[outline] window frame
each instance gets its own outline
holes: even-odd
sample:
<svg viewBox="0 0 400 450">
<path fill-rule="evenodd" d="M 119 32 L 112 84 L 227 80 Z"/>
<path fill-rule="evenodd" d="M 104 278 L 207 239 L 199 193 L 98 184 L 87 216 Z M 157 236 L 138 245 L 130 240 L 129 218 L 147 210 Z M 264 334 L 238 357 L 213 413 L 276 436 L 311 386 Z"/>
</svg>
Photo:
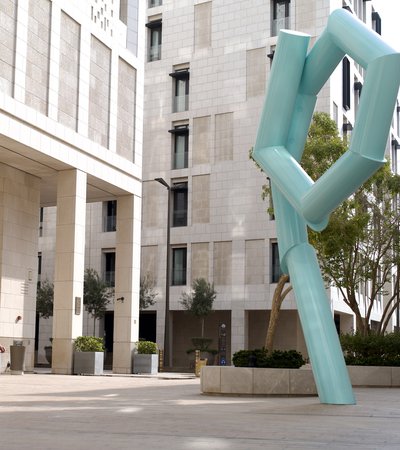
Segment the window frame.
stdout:
<svg viewBox="0 0 400 450">
<path fill-rule="evenodd" d="M 280 277 L 283 273 L 281 269 L 279 257 L 279 252 L 278 243 L 276 242 L 271 242 L 270 245 L 270 264 L 271 270 L 270 283 L 278 283 Z"/>
<path fill-rule="evenodd" d="M 172 165 L 171 163 L 172 170 L 176 170 L 188 168 L 189 139 L 189 128 L 187 123 L 182 125 L 175 125 L 173 129 L 169 130 L 169 133 L 171 133 L 173 141 L 172 148 L 173 146 L 172 159 Z M 184 147 L 183 154 L 183 164 L 178 164 L 179 156 L 182 155 L 182 152 L 178 152 L 179 148 L 178 144 L 180 139 L 182 136 L 184 140 L 183 147 Z"/>
<path fill-rule="evenodd" d="M 171 186 L 172 204 L 172 221 L 171 226 L 175 228 L 176 227 L 182 227 L 187 226 L 188 218 L 188 181 L 182 181 L 176 183 Z M 178 208 L 183 201 L 183 208 Z M 178 198 L 182 195 L 182 199 Z M 182 218 L 178 217 L 182 214 Z"/>
<path fill-rule="evenodd" d="M 187 284 L 187 247 L 173 247 L 171 250 L 172 256 L 171 279 L 171 286 L 183 286 Z M 178 269 L 177 266 L 178 260 L 177 262 L 178 254 L 182 253 L 182 268 Z"/>
</svg>

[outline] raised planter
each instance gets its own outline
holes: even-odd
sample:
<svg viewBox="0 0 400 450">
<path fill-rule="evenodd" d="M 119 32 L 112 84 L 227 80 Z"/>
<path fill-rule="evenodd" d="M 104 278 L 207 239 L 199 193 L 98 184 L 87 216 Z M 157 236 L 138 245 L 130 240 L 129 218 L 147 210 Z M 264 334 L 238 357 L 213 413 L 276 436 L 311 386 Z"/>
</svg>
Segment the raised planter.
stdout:
<svg viewBox="0 0 400 450">
<path fill-rule="evenodd" d="M 204 366 L 201 371 L 201 389 L 202 393 L 215 394 L 254 395 L 317 395 L 313 374 L 311 368 L 305 367 L 298 369 L 243 368 L 230 366 L 225 367 L 215 366 Z M 354 366 L 348 366 L 351 382 L 354 387 L 400 387 L 400 367 Z"/>
<path fill-rule="evenodd" d="M 132 373 L 137 374 L 141 373 L 146 374 L 158 374 L 158 354 L 139 354 L 135 353 L 133 356 L 133 368 Z"/>
<path fill-rule="evenodd" d="M 94 375 L 103 375 L 104 357 L 104 352 L 84 352 L 74 351 L 74 368 L 73 373 L 77 375 L 85 374 Z"/>
</svg>

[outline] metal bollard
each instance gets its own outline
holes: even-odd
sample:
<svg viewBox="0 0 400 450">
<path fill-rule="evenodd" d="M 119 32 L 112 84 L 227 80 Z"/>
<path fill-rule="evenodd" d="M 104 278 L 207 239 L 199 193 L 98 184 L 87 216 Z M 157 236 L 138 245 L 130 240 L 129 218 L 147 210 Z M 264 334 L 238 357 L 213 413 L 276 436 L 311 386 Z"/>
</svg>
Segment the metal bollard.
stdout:
<svg viewBox="0 0 400 450">
<path fill-rule="evenodd" d="M 162 372 L 164 371 L 164 352 L 163 350 L 159 350 L 159 371 Z"/>
</svg>

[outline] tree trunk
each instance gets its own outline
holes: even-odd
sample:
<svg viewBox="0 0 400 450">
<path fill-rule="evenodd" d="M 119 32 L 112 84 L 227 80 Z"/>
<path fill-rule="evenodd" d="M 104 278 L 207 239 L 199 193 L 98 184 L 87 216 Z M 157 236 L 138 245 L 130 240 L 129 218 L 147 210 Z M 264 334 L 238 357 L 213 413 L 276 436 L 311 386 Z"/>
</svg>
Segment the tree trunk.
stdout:
<svg viewBox="0 0 400 450">
<path fill-rule="evenodd" d="M 278 320 L 281 307 L 283 301 L 292 288 L 290 285 L 284 292 L 283 289 L 290 276 L 286 274 L 282 274 L 279 279 L 278 283 L 273 295 L 271 313 L 266 337 L 265 346 L 268 352 L 273 352 L 273 342 Z"/>
<path fill-rule="evenodd" d="M 204 334 L 205 322 L 205 317 L 202 317 L 201 320 L 201 337 L 204 338 Z"/>
<path fill-rule="evenodd" d="M 96 336 L 95 329 L 96 321 L 96 317 L 92 318 L 94 319 L 94 325 L 93 336 Z"/>
</svg>

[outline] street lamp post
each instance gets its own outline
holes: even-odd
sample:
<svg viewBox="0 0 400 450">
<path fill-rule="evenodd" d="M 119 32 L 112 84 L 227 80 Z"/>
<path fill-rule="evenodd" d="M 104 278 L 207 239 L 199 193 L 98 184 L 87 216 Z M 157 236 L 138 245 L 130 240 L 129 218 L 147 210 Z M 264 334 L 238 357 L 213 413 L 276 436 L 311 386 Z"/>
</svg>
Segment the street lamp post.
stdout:
<svg viewBox="0 0 400 450">
<path fill-rule="evenodd" d="M 164 186 L 167 190 L 168 199 L 167 200 L 167 221 L 166 254 L 166 273 L 165 296 L 165 316 L 164 339 L 164 367 L 170 367 L 170 363 L 169 338 L 169 321 L 170 317 L 169 304 L 169 290 L 170 268 L 169 254 L 170 240 L 170 194 L 171 188 L 169 184 L 162 178 L 155 178 L 155 180 Z"/>
</svg>

